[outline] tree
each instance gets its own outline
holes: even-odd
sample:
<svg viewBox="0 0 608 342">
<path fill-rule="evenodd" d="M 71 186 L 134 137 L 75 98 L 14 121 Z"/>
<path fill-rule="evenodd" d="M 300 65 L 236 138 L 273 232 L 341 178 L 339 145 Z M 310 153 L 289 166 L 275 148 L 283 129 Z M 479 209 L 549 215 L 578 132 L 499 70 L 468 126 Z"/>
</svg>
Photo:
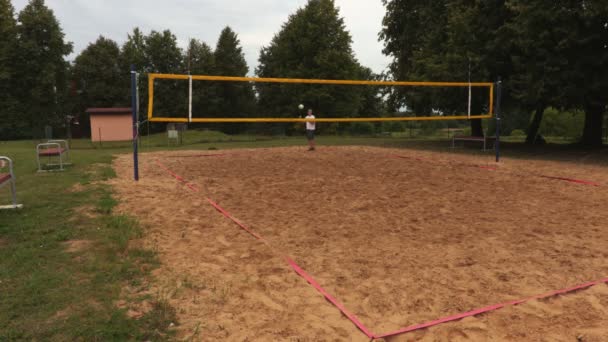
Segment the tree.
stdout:
<svg viewBox="0 0 608 342">
<path fill-rule="evenodd" d="M 385 53 L 394 57 L 390 70 L 394 78 L 464 79 L 465 62 L 470 62 L 476 76 L 488 80 L 503 75 L 506 107 L 512 109 L 522 108 L 524 113 L 535 112 L 528 130 L 528 142 L 535 141 L 546 107 L 553 106 L 566 109 L 585 109 L 586 122 L 581 141 L 587 145 L 601 145 L 601 127 L 607 101 L 604 95 L 608 89 L 608 17 L 607 2 L 600 0 L 572 1 L 512 0 L 475 1 L 465 0 L 437 1 L 429 2 L 417 0 L 384 0 L 387 10 L 380 37 L 385 43 Z M 395 93 L 394 102 L 425 109 L 440 107 L 454 108 L 463 104 L 451 103 L 451 97 L 442 92 L 420 92 L 411 94 Z"/>
<path fill-rule="evenodd" d="M 120 57 L 120 63 L 122 71 L 125 75 L 129 75 L 130 71 L 131 65 L 135 65 L 138 72 L 146 72 L 148 68 L 149 63 L 147 59 L 146 52 L 145 37 L 137 26 L 130 35 L 129 33 L 126 41 L 121 48 Z"/>
<path fill-rule="evenodd" d="M 188 49 L 184 55 L 184 60 L 183 65 L 187 67 L 187 72 L 196 75 L 211 75 L 215 74 L 216 67 L 215 66 L 215 56 L 213 51 L 209 45 L 204 42 L 199 41 L 195 39 L 191 39 L 188 46 Z"/>
<path fill-rule="evenodd" d="M 82 113 L 89 107 L 97 107 L 130 106 L 130 101 L 129 93 L 125 91 L 129 86 L 127 74 L 123 73 L 120 66 L 120 49 L 115 41 L 100 36 L 95 43 L 92 43 L 76 57 L 72 70 L 72 78 L 76 88 L 77 98 L 74 110 L 75 113 Z M 87 116 L 80 119 L 82 126 L 85 130 L 89 128 L 89 121 Z"/>
<path fill-rule="evenodd" d="M 242 77 L 246 76 L 249 70 L 237 34 L 229 27 L 225 27 L 220 34 L 214 53 L 214 71 L 216 75 L 225 76 L 235 76 Z M 255 99 L 252 87 L 249 83 L 220 82 L 216 84 L 216 92 L 218 99 L 218 111 L 221 116 L 228 117 L 243 117 L 252 116 L 255 110 Z M 222 130 L 228 133 L 235 133 L 243 131 L 246 125 L 241 124 L 227 124 L 222 126 Z"/>
<path fill-rule="evenodd" d="M 215 57 L 213 51 L 210 46 L 205 43 L 192 38 L 189 43 L 188 48 L 184 55 L 184 60 L 183 64 L 186 68 L 185 72 L 194 75 L 215 75 Z M 215 82 L 201 81 L 197 81 L 193 84 L 192 99 L 192 105 L 193 117 L 211 117 L 218 113 L 219 100 L 217 93 L 217 85 Z"/>
<path fill-rule="evenodd" d="M 353 80 L 361 76 L 361 68 L 354 56 L 351 46 L 352 40 L 346 29 L 333 0 L 309 0 L 305 6 L 291 15 L 281 29 L 273 38 L 270 45 L 262 48 L 256 73 L 260 77 L 335 79 Z M 295 116 L 298 103 L 313 108 L 319 115 L 342 117 L 357 116 L 360 108 L 362 87 L 325 85 L 257 84 L 256 88 L 259 93 L 260 110 L 267 115 L 282 117 Z"/>
<path fill-rule="evenodd" d="M 64 59 L 72 50 L 72 44 L 64 42 L 64 35 L 59 24 L 52 11 L 46 7 L 43 0 L 30 0 L 27 6 L 19 13 L 17 26 L 19 54 L 17 60 L 18 66 L 15 85 L 21 95 L 19 99 L 23 115 L 22 119 L 32 130 L 31 135 L 41 134 L 42 128 L 45 124 L 64 125 L 65 115 L 62 106 L 67 95 L 67 74 L 68 64 Z"/>
<path fill-rule="evenodd" d="M 602 125 L 608 103 L 608 48 L 608 2 L 600 0 L 589 0 L 585 1 L 569 1 L 563 6 L 569 9 L 568 17 L 569 21 L 568 48 L 564 56 L 569 62 L 565 72 L 569 79 L 563 85 L 563 97 L 567 102 L 565 107 L 573 109 L 582 108 L 585 112 L 585 122 L 581 142 L 584 146 L 595 147 L 602 145 Z"/>
<path fill-rule="evenodd" d="M 76 57 L 73 68 L 73 76 L 78 86 L 78 91 L 82 100 L 89 106 L 97 107 L 122 106 L 127 105 L 129 95 L 122 90 L 126 87 L 120 85 L 127 79 L 122 74 L 119 63 L 120 49 L 115 41 L 100 36 L 95 43 L 91 44 Z"/>
<path fill-rule="evenodd" d="M 384 53 L 394 58 L 389 68 L 391 76 L 395 79 L 406 80 L 428 80 L 459 81 L 468 80 L 470 69 L 472 81 L 481 81 L 494 80 L 499 76 L 509 75 L 511 68 L 507 47 L 508 41 L 500 29 L 509 19 L 511 15 L 505 5 L 505 0 L 483 1 L 455 0 L 449 1 L 395 0 L 382 0 L 388 11 L 383 20 L 383 28 L 379 36 L 384 42 Z M 435 110 L 451 114 L 466 112 L 467 103 L 460 89 L 431 89 L 413 90 L 406 88 L 401 88 L 392 93 L 392 106 L 397 108 L 406 106 L 423 115 L 429 115 Z M 474 96 L 472 106 L 475 113 L 486 112 L 489 104 L 486 96 Z M 483 135 L 483 130 L 480 120 L 471 120 L 472 135 Z"/>
<path fill-rule="evenodd" d="M 182 51 L 177 45 L 177 37 L 169 30 L 165 30 L 161 32 L 155 31 L 153 30 L 145 37 L 144 42 L 146 61 L 151 72 L 164 73 L 176 73 L 183 69 L 182 66 Z"/>
<path fill-rule="evenodd" d="M 14 81 L 16 73 L 14 62 L 16 57 L 17 45 L 17 39 L 16 22 L 14 18 L 14 9 L 9 0 L 0 0 L 0 37 L 4 37 L 0 41 L 0 121 L 2 124 L 0 127 L 0 135 L 5 139 L 11 139 L 20 137 L 25 125 L 20 125 L 21 121 L 17 118 L 18 112 L 18 106 L 14 86 Z"/>
<path fill-rule="evenodd" d="M 148 59 L 146 52 L 145 37 L 139 28 L 135 27 L 131 33 L 127 35 L 127 39 L 120 49 L 119 61 L 121 78 L 120 85 L 121 91 L 130 101 L 131 87 L 131 65 L 135 66 L 135 70 L 139 73 L 138 88 L 140 96 L 139 103 L 139 109 L 140 117 L 146 113 L 148 105 L 147 101 L 143 100 L 148 91 L 148 83 L 145 75 L 150 69 Z M 160 125 L 154 125 L 154 128 L 161 129 Z"/>
<path fill-rule="evenodd" d="M 513 21 L 506 25 L 505 29 L 513 39 L 512 59 L 515 67 L 512 92 L 515 98 L 534 111 L 527 133 L 526 143 L 544 142 L 543 138 L 538 136 L 545 110 L 559 100 L 558 91 L 566 80 L 562 70 L 567 67 L 568 62 L 564 55 L 565 45 L 558 44 L 567 37 L 569 28 L 566 10 L 558 4 L 546 3 L 540 7 L 538 2 L 525 2 L 511 1 L 510 6 L 515 15 Z"/>
<path fill-rule="evenodd" d="M 177 38 L 168 30 L 161 32 L 152 30 L 144 39 L 145 59 L 147 64 L 145 68 L 147 72 L 158 73 L 178 73 L 184 70 L 183 63 L 183 54 L 181 49 L 177 45 Z M 188 101 L 188 83 L 181 80 L 160 80 L 155 83 L 154 108 L 155 116 L 172 117 L 184 117 L 187 115 Z"/>
<path fill-rule="evenodd" d="M 361 93 L 361 99 L 360 106 L 358 110 L 358 116 L 371 117 L 381 117 L 386 115 L 387 111 L 382 96 L 385 90 L 381 87 L 363 87 Z M 380 81 L 382 77 L 373 73 L 371 69 L 363 66 L 359 66 L 359 74 L 357 79 L 364 80 L 369 80 Z"/>
<path fill-rule="evenodd" d="M 516 15 L 511 26 L 517 37 L 516 43 L 518 50 L 515 59 L 519 68 L 518 79 L 522 92 L 520 98 L 530 100 L 537 104 L 537 111 L 529 134 L 536 134 L 545 108 L 552 105 L 567 109 L 584 109 L 586 118 L 581 141 L 586 146 L 600 146 L 602 142 L 602 120 L 608 100 L 605 95 L 608 90 L 608 6 L 605 1 L 558 1 L 554 2 L 513 0 L 510 5 Z"/>
</svg>

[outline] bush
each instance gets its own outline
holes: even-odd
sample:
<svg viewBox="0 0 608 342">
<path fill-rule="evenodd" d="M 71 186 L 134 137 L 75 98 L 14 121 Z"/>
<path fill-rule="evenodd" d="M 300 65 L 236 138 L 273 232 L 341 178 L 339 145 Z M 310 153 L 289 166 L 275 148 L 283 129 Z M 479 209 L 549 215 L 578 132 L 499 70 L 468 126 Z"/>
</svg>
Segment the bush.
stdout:
<svg viewBox="0 0 608 342">
<path fill-rule="evenodd" d="M 544 136 L 563 137 L 573 139 L 580 138 L 584 124 L 584 113 L 580 111 L 563 111 L 553 108 L 549 108 L 545 110 L 540 129 L 540 133 Z"/>
<path fill-rule="evenodd" d="M 326 126 L 326 128 L 322 130 L 323 134 L 328 135 L 337 135 L 339 132 L 339 124 L 337 123 L 330 123 L 330 124 Z"/>
<path fill-rule="evenodd" d="M 510 136 L 520 137 L 522 136 L 526 136 L 526 134 L 523 130 L 519 129 L 513 129 L 515 130 L 511 131 Z"/>
<path fill-rule="evenodd" d="M 405 126 L 403 122 L 395 121 L 388 121 L 386 122 L 382 122 L 381 127 L 381 131 L 384 132 L 402 132 L 405 130 Z"/>
<path fill-rule="evenodd" d="M 350 134 L 355 135 L 373 135 L 374 133 L 374 127 L 372 123 L 366 122 L 355 122 L 350 124 L 349 130 Z"/>
</svg>

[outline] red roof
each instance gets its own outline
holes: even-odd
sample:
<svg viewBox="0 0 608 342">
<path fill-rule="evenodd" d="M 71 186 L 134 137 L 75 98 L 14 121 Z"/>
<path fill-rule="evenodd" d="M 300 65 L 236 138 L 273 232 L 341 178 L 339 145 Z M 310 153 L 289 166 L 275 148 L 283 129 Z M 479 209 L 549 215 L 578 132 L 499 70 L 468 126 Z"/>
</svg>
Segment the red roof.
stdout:
<svg viewBox="0 0 608 342">
<path fill-rule="evenodd" d="M 85 110 L 85 113 L 92 114 L 131 114 L 132 112 L 131 107 L 117 107 L 113 108 L 89 108 Z"/>
</svg>

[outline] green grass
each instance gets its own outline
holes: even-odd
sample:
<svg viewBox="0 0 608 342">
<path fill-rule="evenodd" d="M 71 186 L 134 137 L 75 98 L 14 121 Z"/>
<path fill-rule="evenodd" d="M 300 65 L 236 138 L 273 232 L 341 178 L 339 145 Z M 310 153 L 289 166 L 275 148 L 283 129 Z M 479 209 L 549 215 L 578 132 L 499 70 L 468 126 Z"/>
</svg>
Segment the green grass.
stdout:
<svg viewBox="0 0 608 342">
<path fill-rule="evenodd" d="M 118 309 L 115 304 L 125 286 L 144 286 L 150 270 L 159 265 L 154 251 L 131 248 L 128 241 L 144 235 L 144 230 L 134 218 L 113 213 L 117 202 L 110 187 L 100 182 L 117 176 L 111 167 L 112 155 L 120 153 L 130 153 L 131 142 L 104 143 L 100 146 L 85 139 L 72 141 L 72 157 L 74 164 L 64 172 L 52 173 L 36 173 L 35 141 L 0 142 L 0 153 L 14 159 L 19 202 L 25 205 L 22 210 L 0 212 L 0 341 L 26 340 L 63 341 L 165 340 L 172 338 L 169 326 L 176 323 L 175 311 L 162 294 L 150 299 L 153 309 L 138 320 L 128 318 L 124 309 Z M 142 151 L 198 149 L 202 150 L 286 146 L 306 146 L 303 137 L 230 136 L 217 132 L 189 131 L 184 134 L 183 145 L 168 147 L 165 133 L 142 138 Z M 493 152 L 480 152 L 478 145 L 450 151 L 447 136 L 417 136 L 412 138 L 383 135 L 376 137 L 321 136 L 317 140 L 319 145 L 365 145 L 417 149 L 450 153 L 480 155 L 492 160 Z M 572 145 L 556 144 L 530 148 L 508 140 L 504 145 L 504 153 L 506 157 L 541 159 L 594 163 L 608 167 L 608 152 L 607 148 L 589 151 Z M 88 242 L 87 247 L 75 252 L 67 252 L 67 245 L 75 240 Z M 8 202 L 8 188 L 1 189 L 0 198 Z M 218 301 L 230 290 L 226 287 L 217 291 Z"/>
<path fill-rule="evenodd" d="M 123 309 L 118 309 L 114 304 L 124 286 L 142 284 L 150 269 L 158 265 L 156 255 L 150 251 L 128 248 L 129 240 L 142 235 L 142 229 L 133 218 L 113 214 L 113 208 L 117 203 L 109 187 L 99 182 L 116 176 L 110 165 L 114 153 L 126 151 L 119 149 L 98 150 L 93 153 L 85 150 L 73 150 L 74 164 L 64 172 L 52 173 L 36 173 L 34 142 L 0 142 L 1 154 L 11 157 L 15 164 L 19 202 L 25 205 L 22 210 L 0 211 L 0 341 L 27 340 L 53 341 L 90 340 L 146 340 L 150 335 L 145 322 L 128 318 Z M 86 241 L 85 248 L 71 252 L 67 252 L 68 245 L 75 241 Z M 8 201 L 8 188 L 2 188 L 2 200 Z M 158 334 L 154 340 L 161 340 L 170 334 Z M 155 327 L 155 331 L 167 331 L 167 327 Z"/>
</svg>

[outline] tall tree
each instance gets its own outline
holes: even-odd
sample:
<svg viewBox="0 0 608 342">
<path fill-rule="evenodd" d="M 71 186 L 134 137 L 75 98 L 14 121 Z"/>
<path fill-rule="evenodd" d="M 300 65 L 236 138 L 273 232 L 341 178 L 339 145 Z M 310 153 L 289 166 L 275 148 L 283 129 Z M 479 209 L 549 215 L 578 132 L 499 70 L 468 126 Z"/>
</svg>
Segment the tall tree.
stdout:
<svg viewBox="0 0 608 342">
<path fill-rule="evenodd" d="M 598 146 L 602 144 L 602 121 L 608 101 L 605 95 L 608 90 L 608 6 L 605 1 L 592 0 L 580 1 L 559 1 L 549 2 L 537 0 L 531 1 L 513 0 L 508 3 L 516 15 L 510 27 L 514 34 L 517 50 L 514 54 L 518 70 L 516 79 L 520 85 L 520 99 L 536 102 L 537 109 L 529 133 L 528 139 L 537 132 L 545 108 L 551 105 L 571 109 L 584 109 L 586 117 L 581 142 L 588 146 Z"/>
<path fill-rule="evenodd" d="M 308 78 L 357 80 L 363 72 L 355 57 L 351 46 L 352 40 L 333 0 L 309 0 L 306 5 L 291 15 L 268 46 L 262 48 L 256 74 L 261 77 Z M 260 109 L 267 115 L 286 117 L 295 115 L 298 103 L 302 103 L 307 107 L 313 108 L 318 115 L 341 117 L 357 116 L 361 106 L 363 87 L 326 85 L 294 85 L 256 84 L 259 95 Z"/>
<path fill-rule="evenodd" d="M 116 42 L 101 36 L 93 43 L 92 43 L 77 56 L 72 67 L 72 77 L 76 90 L 77 95 L 74 110 L 75 113 L 82 113 L 89 107 L 98 107 L 129 106 L 129 93 L 125 91 L 128 87 L 128 74 L 123 73 L 120 66 L 120 50 Z M 84 116 L 80 120 L 83 128 L 86 130 L 90 127 L 88 117 Z"/>
<path fill-rule="evenodd" d="M 382 87 L 362 87 L 360 106 L 358 110 L 358 116 L 369 117 L 381 117 L 387 114 L 386 104 L 384 102 L 382 98 L 385 91 Z M 370 80 L 379 81 L 382 79 L 381 75 L 374 74 L 372 70 L 368 67 L 360 66 L 359 74 L 357 79 L 362 80 Z"/>
<path fill-rule="evenodd" d="M 204 42 L 192 38 L 189 43 L 188 48 L 184 55 L 184 60 L 183 64 L 187 73 L 194 75 L 211 75 L 215 74 L 215 57 L 212 48 Z M 217 85 L 215 82 L 197 81 L 193 84 L 192 105 L 193 117 L 210 117 L 219 113 L 218 107 L 219 103 L 217 92 Z"/>
<path fill-rule="evenodd" d="M 14 9 L 11 4 L 10 0 L 0 0 L 0 38 L 0 71 L 0 122 L 3 122 L 0 126 L 0 136 L 4 139 L 11 139 L 20 137 L 24 128 L 25 128 L 21 121 L 17 118 L 18 112 L 14 81 L 15 73 L 15 62 L 17 47 L 17 39 L 16 22 L 14 16 Z"/>
<path fill-rule="evenodd" d="M 596 147 L 602 145 L 602 125 L 608 103 L 608 50 L 608 2 L 599 0 L 587 0 L 585 1 L 566 1 L 562 6 L 568 10 L 567 18 L 570 30 L 568 35 L 566 52 L 563 57 L 568 60 L 568 65 L 563 69 L 568 78 L 561 88 L 562 98 L 567 101 L 565 107 L 574 108 L 582 108 L 585 112 L 585 122 L 581 142 L 585 146 Z M 564 102 L 557 102 L 564 107 Z"/>
<path fill-rule="evenodd" d="M 46 124 L 60 125 L 64 124 L 66 114 L 61 106 L 67 93 L 67 74 L 68 64 L 64 58 L 72 51 L 72 44 L 64 42 L 64 34 L 52 11 L 45 4 L 43 0 L 31 0 L 28 4 L 19 14 L 17 27 L 19 56 L 17 60 L 18 68 L 16 85 L 21 95 L 20 101 L 24 120 L 32 130 L 31 135 L 41 135 L 42 127 Z"/>
<path fill-rule="evenodd" d="M 88 106 L 99 107 L 124 105 L 128 105 L 128 95 L 123 92 L 124 86 L 121 86 L 125 79 L 122 74 L 119 62 L 120 50 L 116 42 L 110 39 L 100 36 L 95 42 L 90 44 L 76 57 L 72 71 L 74 79 L 76 82 L 78 91 L 83 102 Z"/>
<path fill-rule="evenodd" d="M 178 73 L 184 70 L 183 65 L 183 52 L 177 45 L 177 38 L 169 29 L 162 32 L 152 31 L 145 37 L 144 42 L 146 60 L 147 66 L 146 71 L 156 73 Z M 181 80 L 158 80 L 155 85 L 154 106 L 155 116 L 174 117 L 187 117 L 188 99 L 188 83 Z"/>
<path fill-rule="evenodd" d="M 225 27 L 220 34 L 214 53 L 214 71 L 216 75 L 227 76 L 235 76 L 242 77 L 246 76 L 249 70 L 237 34 L 229 27 Z M 231 117 L 242 117 L 253 116 L 255 108 L 255 99 L 251 83 L 219 82 L 216 86 L 216 92 L 219 101 L 218 106 L 218 111 L 222 116 Z M 237 133 L 242 131 L 246 126 L 242 124 L 227 124 L 222 126 L 222 130 L 228 133 Z"/>
<path fill-rule="evenodd" d="M 166 73 L 176 73 L 183 69 L 182 66 L 182 51 L 177 45 L 177 37 L 169 30 L 165 30 L 161 32 L 152 30 L 145 38 L 145 54 L 151 72 Z"/>
<path fill-rule="evenodd" d="M 146 54 L 145 36 L 138 27 L 133 29 L 132 33 L 128 34 L 126 42 L 122 45 L 120 55 L 120 61 L 122 72 L 129 76 L 131 65 L 135 65 L 139 72 L 146 72 L 149 65 Z"/>
<path fill-rule="evenodd" d="M 127 39 L 120 49 L 119 63 L 120 67 L 120 73 L 122 78 L 120 82 L 121 92 L 130 98 L 130 90 L 131 86 L 130 81 L 131 64 L 136 67 L 136 72 L 140 74 L 138 85 L 140 97 L 139 105 L 140 111 L 140 116 L 147 112 L 148 102 L 144 101 L 148 88 L 148 84 L 147 80 L 144 76 L 150 69 L 150 64 L 146 55 L 145 36 L 137 26 L 131 33 L 127 35 Z"/>
<path fill-rule="evenodd" d="M 215 74 L 216 67 L 215 66 L 215 56 L 211 47 L 204 42 L 192 38 L 189 43 L 188 48 L 184 55 L 184 60 L 183 65 L 187 68 L 187 72 L 194 75 L 211 75 Z"/>
<path fill-rule="evenodd" d="M 566 41 L 570 28 L 568 22 L 568 10 L 558 3 L 531 1 L 512 1 L 508 4 L 515 15 L 513 20 L 504 27 L 513 40 L 512 59 L 514 64 L 513 87 L 511 91 L 520 102 L 534 111 L 527 133 L 526 143 L 531 144 L 538 142 L 545 142 L 539 133 L 545 109 L 559 101 L 558 91 L 563 83 L 567 81 L 567 76 L 563 73 L 563 69 L 568 67 L 568 61 L 565 57 L 567 46 Z"/>
<path fill-rule="evenodd" d="M 390 73 L 394 79 L 462 81 L 468 79 L 471 70 L 471 81 L 483 81 L 494 80 L 497 76 L 510 74 L 511 66 L 505 42 L 505 38 L 500 29 L 511 17 L 504 0 L 484 1 L 454 0 L 448 1 L 391 0 L 382 0 L 388 11 L 383 20 L 383 28 L 379 37 L 385 43 L 384 53 L 394 58 L 390 66 Z M 438 89 L 412 90 L 403 88 L 393 94 L 393 106 L 408 106 L 416 112 L 427 115 L 437 108 L 445 113 L 462 113 L 466 108 L 467 102 L 463 92 L 456 89 Z M 473 96 L 473 111 L 477 113 L 486 112 L 488 105 L 487 96 Z M 483 135 L 483 130 L 480 120 L 471 120 L 472 135 Z"/>
</svg>

